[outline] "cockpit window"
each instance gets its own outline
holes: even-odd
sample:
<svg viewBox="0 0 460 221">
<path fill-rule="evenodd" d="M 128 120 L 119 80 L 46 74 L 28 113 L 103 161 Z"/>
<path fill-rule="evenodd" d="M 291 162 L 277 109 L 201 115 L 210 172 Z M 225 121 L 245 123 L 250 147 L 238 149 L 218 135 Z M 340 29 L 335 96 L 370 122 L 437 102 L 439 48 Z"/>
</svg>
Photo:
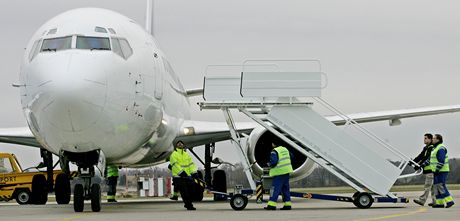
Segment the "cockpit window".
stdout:
<svg viewBox="0 0 460 221">
<path fill-rule="evenodd" d="M 34 57 L 38 54 L 42 40 L 41 39 L 36 41 L 35 41 L 30 51 L 29 56 L 29 60 L 32 61 Z"/>
<path fill-rule="evenodd" d="M 69 49 L 71 48 L 72 37 L 70 36 L 66 37 L 63 37 L 47 39 L 44 39 L 43 42 L 40 52 L 46 51 L 55 51 Z"/>
<path fill-rule="evenodd" d="M 130 57 L 133 53 L 133 51 L 128 42 L 126 39 L 120 39 L 120 45 L 123 52 L 123 55 L 124 53 L 126 59 Z"/>
<path fill-rule="evenodd" d="M 126 39 L 116 38 L 111 38 L 112 42 L 113 52 L 124 58 L 124 59 L 128 59 L 133 53 L 133 51 L 128 42 Z"/>
<path fill-rule="evenodd" d="M 124 55 L 121 49 L 120 43 L 118 38 L 112 38 L 112 44 L 113 52 L 124 58 Z"/>
<path fill-rule="evenodd" d="M 107 30 L 106 29 L 102 27 L 97 27 L 96 25 L 95 30 L 95 32 L 103 33 L 107 33 Z"/>
<path fill-rule="evenodd" d="M 57 28 L 54 28 L 50 30 L 47 35 L 56 34 L 57 30 Z"/>
<path fill-rule="evenodd" d="M 109 38 L 99 37 L 93 37 L 77 36 L 76 44 L 76 48 L 79 49 L 101 50 L 111 50 L 110 45 Z"/>
<path fill-rule="evenodd" d="M 112 28 L 108 28 L 109 32 L 112 34 L 116 34 L 116 31 Z"/>
</svg>

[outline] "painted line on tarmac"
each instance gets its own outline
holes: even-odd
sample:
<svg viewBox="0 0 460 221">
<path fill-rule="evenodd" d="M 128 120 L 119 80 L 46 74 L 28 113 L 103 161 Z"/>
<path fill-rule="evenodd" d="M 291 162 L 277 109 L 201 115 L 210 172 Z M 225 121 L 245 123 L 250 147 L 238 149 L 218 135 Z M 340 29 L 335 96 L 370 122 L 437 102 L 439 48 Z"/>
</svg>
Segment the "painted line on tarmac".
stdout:
<svg viewBox="0 0 460 221">
<path fill-rule="evenodd" d="M 88 216 L 90 214 L 86 214 L 82 215 L 78 215 L 70 217 L 60 219 L 57 221 L 70 221 L 76 219 L 77 219 Z"/>
<path fill-rule="evenodd" d="M 422 213 L 428 210 L 426 209 L 428 208 L 424 208 L 425 207 L 418 209 L 418 210 L 406 213 L 402 213 L 389 215 L 379 217 L 375 217 L 369 218 L 353 220 L 356 221 L 365 221 L 380 220 L 389 219 L 399 217 L 412 215 L 418 213 Z"/>
</svg>

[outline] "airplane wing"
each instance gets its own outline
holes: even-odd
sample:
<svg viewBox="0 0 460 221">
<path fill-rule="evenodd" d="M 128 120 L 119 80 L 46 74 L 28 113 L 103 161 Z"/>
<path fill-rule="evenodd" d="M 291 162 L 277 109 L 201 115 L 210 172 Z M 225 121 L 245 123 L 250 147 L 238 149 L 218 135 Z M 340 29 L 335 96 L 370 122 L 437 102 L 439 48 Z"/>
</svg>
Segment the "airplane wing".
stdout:
<svg viewBox="0 0 460 221">
<path fill-rule="evenodd" d="M 190 147 L 198 146 L 214 142 L 217 142 L 232 139 L 226 122 L 216 122 L 194 121 L 185 121 L 181 129 L 180 135 L 176 137 L 175 142 L 180 140 L 187 144 Z M 452 105 L 450 106 L 444 106 L 396 110 L 348 114 L 347 116 L 359 123 L 365 123 L 389 120 L 391 126 L 395 126 L 401 124 L 400 119 L 441 114 L 460 112 L 460 105 Z M 258 125 L 254 122 L 248 122 L 244 123 L 236 123 L 236 127 L 239 133 L 244 133 L 248 134 Z M 344 125 L 346 122 L 341 116 L 329 116 L 325 117 L 337 126 Z M 185 129 L 188 133 L 184 133 Z"/>
<path fill-rule="evenodd" d="M 42 147 L 35 138 L 34 136 L 28 127 L 18 127 L 16 128 L 0 128 L 0 142 L 7 143 L 17 144 L 22 145 L 36 147 Z"/>
<path fill-rule="evenodd" d="M 188 120 L 183 123 L 179 135 L 175 138 L 174 143 L 180 140 L 184 142 L 188 147 L 192 147 L 222 141 L 231 139 L 231 135 L 226 122 L 218 122 L 196 121 L 188 121 Z M 238 122 L 235 126 L 237 130 L 241 135 L 243 133 L 248 134 L 258 125 L 254 122 Z"/>
<path fill-rule="evenodd" d="M 214 142 L 229 140 L 231 137 L 227 124 L 223 122 L 187 121 L 185 121 L 182 126 L 178 135 L 175 140 L 175 142 L 180 140 L 187 144 L 190 147 L 198 146 Z M 400 119 L 441 114 L 460 112 L 460 105 L 452 105 L 450 106 L 446 106 L 419 108 L 396 110 L 373 112 L 348 114 L 348 117 L 360 123 L 365 123 L 389 120 L 391 125 L 396 125 L 400 124 Z M 0 128 L 0 142 L 7 143 L 17 144 L 36 147 L 41 147 L 28 127 L 22 127 L 18 128 Z M 239 133 L 249 134 L 257 125 L 255 122 L 242 122 L 236 123 L 236 127 Z M 343 125 L 347 122 L 339 116 L 328 116 L 327 119 L 337 125 Z"/>
<path fill-rule="evenodd" d="M 363 123 L 374 122 L 380 121 L 389 120 L 391 126 L 395 126 L 401 124 L 400 119 L 424 116 L 460 112 L 460 105 L 452 105 L 450 106 L 445 106 L 431 107 L 419 108 L 396 110 L 385 111 L 362 113 L 348 114 L 347 116 L 352 119 L 359 123 Z M 339 116 L 329 116 L 325 117 L 332 122 L 337 125 L 343 125 L 347 122 Z"/>
</svg>

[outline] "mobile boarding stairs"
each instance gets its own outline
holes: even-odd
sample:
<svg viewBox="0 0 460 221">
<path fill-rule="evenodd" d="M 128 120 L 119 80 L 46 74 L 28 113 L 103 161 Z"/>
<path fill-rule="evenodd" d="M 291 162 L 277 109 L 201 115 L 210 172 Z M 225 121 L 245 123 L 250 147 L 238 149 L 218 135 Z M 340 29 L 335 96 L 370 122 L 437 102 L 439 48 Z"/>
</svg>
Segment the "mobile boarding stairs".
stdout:
<svg viewBox="0 0 460 221">
<path fill-rule="evenodd" d="M 321 70 L 321 63 L 317 60 L 248 60 L 238 67 L 242 70 L 234 74 L 222 76 L 212 76 L 207 71 L 204 81 L 204 90 L 203 97 L 205 101 L 197 103 L 201 109 L 217 109 L 222 110 L 230 130 L 233 142 L 241 157 L 245 172 L 250 184 L 250 189 L 244 189 L 239 185 L 232 194 L 216 193 L 225 195 L 230 200 L 232 208 L 239 211 L 246 207 L 248 200 L 248 196 L 256 195 L 258 202 L 262 202 L 263 192 L 267 192 L 270 187 L 263 179 L 270 179 L 266 175 L 259 180 L 252 176 L 252 170 L 245 152 L 244 137 L 239 137 L 230 109 L 236 109 L 284 141 L 302 154 L 330 172 L 349 185 L 357 191 L 352 197 L 305 193 L 290 192 L 292 197 L 298 197 L 351 202 L 359 208 L 369 208 L 373 202 L 408 203 L 408 198 L 398 197 L 388 191 L 397 180 L 421 174 L 420 170 L 412 174 L 401 175 L 406 165 L 418 165 L 398 150 L 364 128 L 321 98 L 321 91 L 327 84 L 327 77 Z M 312 101 L 323 106 L 342 118 L 346 124 L 342 127 L 338 127 L 314 110 Z M 289 71 L 282 71 L 279 64 L 292 63 L 306 63 L 318 65 L 314 71 L 301 70 Z M 218 65 L 219 69 L 226 65 Z M 352 128 L 351 132 L 344 130 Z"/>
</svg>

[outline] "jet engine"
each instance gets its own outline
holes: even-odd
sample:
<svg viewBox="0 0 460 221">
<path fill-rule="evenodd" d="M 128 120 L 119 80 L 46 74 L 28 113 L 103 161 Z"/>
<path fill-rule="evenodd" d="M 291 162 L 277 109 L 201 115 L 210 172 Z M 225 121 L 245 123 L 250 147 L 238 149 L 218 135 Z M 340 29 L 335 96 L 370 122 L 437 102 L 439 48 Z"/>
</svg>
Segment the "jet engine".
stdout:
<svg viewBox="0 0 460 221">
<path fill-rule="evenodd" d="M 247 154 L 249 162 L 252 166 L 253 176 L 259 178 L 263 173 L 263 167 L 268 168 L 268 164 L 270 159 L 270 154 L 272 150 L 271 142 L 275 139 L 280 139 L 281 145 L 287 148 L 292 154 L 291 163 L 293 167 L 294 171 L 291 175 L 290 180 L 292 182 L 297 181 L 311 174 L 313 170 L 315 165 L 314 161 L 313 161 L 302 154 L 264 128 L 262 127 L 256 127 L 251 133 L 248 140 L 247 145 Z"/>
</svg>

